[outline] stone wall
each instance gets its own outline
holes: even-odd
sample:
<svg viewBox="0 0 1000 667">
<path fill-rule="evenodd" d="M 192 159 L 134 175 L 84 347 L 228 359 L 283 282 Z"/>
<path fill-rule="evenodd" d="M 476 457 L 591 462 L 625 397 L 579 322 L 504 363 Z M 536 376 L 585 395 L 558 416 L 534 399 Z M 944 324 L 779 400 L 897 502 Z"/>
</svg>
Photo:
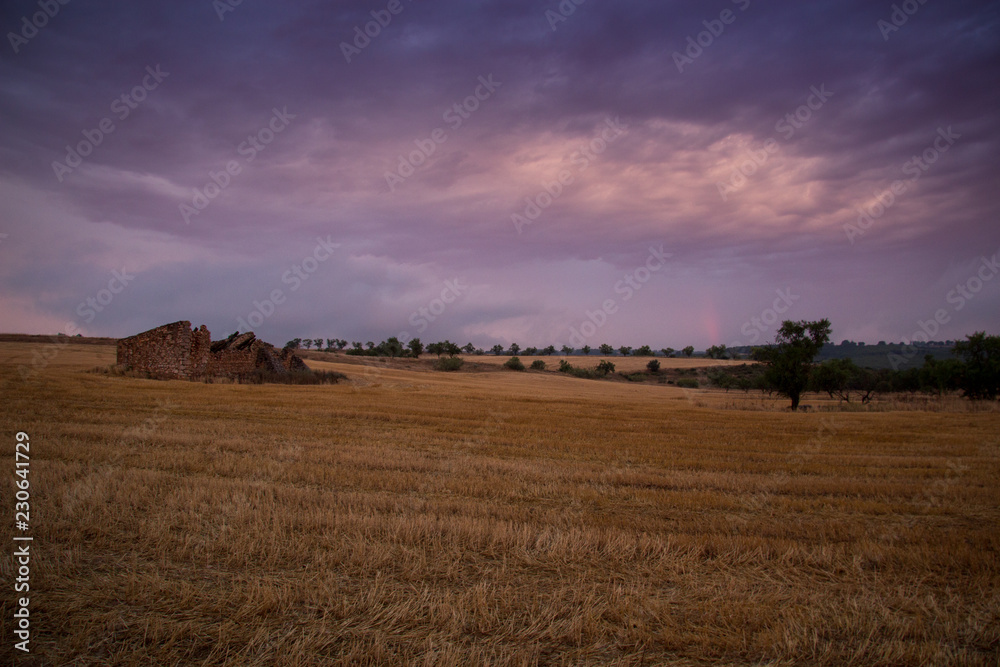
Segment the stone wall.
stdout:
<svg viewBox="0 0 1000 667">
<path fill-rule="evenodd" d="M 178 321 L 117 341 L 117 364 L 124 369 L 146 373 L 151 377 L 166 379 L 198 379 L 206 377 L 222 377 L 244 379 L 261 370 L 277 373 L 305 369 L 305 363 L 289 350 L 278 351 L 271 345 L 256 338 L 252 332 L 235 333 L 224 340 L 213 343 L 208 329 L 203 325 L 192 332 L 189 321 Z"/>
<path fill-rule="evenodd" d="M 151 377 L 166 378 L 191 378 L 192 352 L 199 354 L 198 362 L 202 363 L 200 357 L 208 354 L 207 346 L 202 354 L 203 339 L 202 330 L 207 335 L 207 330 L 202 327 L 196 332 L 192 332 L 190 321 L 180 321 L 149 330 L 131 337 L 119 340 L 117 344 L 117 363 L 127 369 L 148 373 Z"/>
</svg>

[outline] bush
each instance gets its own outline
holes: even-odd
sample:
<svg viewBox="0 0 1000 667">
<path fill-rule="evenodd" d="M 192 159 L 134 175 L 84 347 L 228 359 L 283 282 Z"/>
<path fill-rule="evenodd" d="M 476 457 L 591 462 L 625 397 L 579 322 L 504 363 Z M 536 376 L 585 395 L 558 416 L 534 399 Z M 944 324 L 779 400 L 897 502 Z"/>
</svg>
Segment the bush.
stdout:
<svg viewBox="0 0 1000 667">
<path fill-rule="evenodd" d="M 698 389 L 699 387 L 699 383 L 697 379 L 693 378 L 681 378 L 676 381 L 676 386 L 683 388 Z"/>
<path fill-rule="evenodd" d="M 660 363 L 657 359 L 652 359 L 646 366 L 649 372 L 655 374 L 659 373 L 660 369 Z"/>
<path fill-rule="evenodd" d="M 643 373 L 633 373 L 629 374 L 623 374 L 624 378 L 631 382 L 643 382 L 647 379 L 647 375 Z"/>
<path fill-rule="evenodd" d="M 530 368 L 533 370 L 546 370 L 546 365 L 545 361 L 539 359 L 532 362 Z"/>
<path fill-rule="evenodd" d="M 567 361 L 564 359 L 559 360 L 559 369 L 558 367 L 559 372 L 569 373 L 573 370 L 573 366 Z"/>
<path fill-rule="evenodd" d="M 524 371 L 525 367 L 524 365 L 517 356 L 513 356 L 506 362 L 502 365 L 508 369 L 516 371 Z"/>
<path fill-rule="evenodd" d="M 457 371 L 461 369 L 464 364 L 464 360 L 457 357 L 446 357 L 438 360 L 435 365 L 436 370 L 443 371 Z"/>
<path fill-rule="evenodd" d="M 598 365 L 595 370 L 598 374 L 602 375 L 606 375 L 615 372 L 615 364 L 607 360 L 602 360 Z"/>
</svg>

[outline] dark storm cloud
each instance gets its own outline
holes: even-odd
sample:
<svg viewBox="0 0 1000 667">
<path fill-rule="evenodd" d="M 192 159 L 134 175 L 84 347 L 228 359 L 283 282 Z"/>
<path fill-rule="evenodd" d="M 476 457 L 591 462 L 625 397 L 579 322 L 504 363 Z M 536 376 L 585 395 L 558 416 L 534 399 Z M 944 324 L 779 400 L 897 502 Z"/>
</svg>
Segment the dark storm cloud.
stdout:
<svg viewBox="0 0 1000 667">
<path fill-rule="evenodd" d="M 943 281 L 997 247 L 998 6 L 994 3 L 937 1 L 894 3 L 848 2 L 499 2 L 242 3 L 219 15 L 218 3 L 107 3 L 72 0 L 14 52 L 8 36 L 0 62 L 0 171 L 5 199 L 4 329 L 49 330 L 72 316 L 72 307 L 123 261 L 147 280 L 141 308 L 123 298 L 106 314 L 109 331 L 173 318 L 176 302 L 207 314 L 246 300 L 244 286 L 264 286 L 318 236 L 333 235 L 349 258 L 317 279 L 324 288 L 266 323 L 277 338 L 351 330 L 356 337 L 384 337 L 442 282 L 460 273 L 477 287 L 447 326 L 491 340 L 561 335 L 626 272 L 641 263 L 650 244 L 667 244 L 679 268 L 645 290 L 646 306 L 623 312 L 604 332 L 626 340 L 719 342 L 740 328 L 749 302 L 766 304 L 775 289 L 801 284 L 819 315 L 831 316 L 840 335 L 899 338 L 940 301 Z M 932 149 L 941 129 L 955 138 L 859 236 L 846 230 L 896 181 L 912 178 L 913 159 Z M 956 319 L 950 337 L 994 325 L 1000 281 Z M 52 167 L 107 119 L 115 126 L 81 163 L 59 175 Z M 520 235 L 513 222 L 562 172 L 572 180 Z M 39 4 L 15 1 L 0 9 L 0 27 L 17 35 Z M 131 97 L 149 69 L 168 73 L 137 102 Z M 195 213 L 184 214 L 214 183 L 225 185 Z M 611 121 L 628 129 L 602 145 L 601 131 Z M 414 170 L 395 187 L 387 173 L 400 173 L 401 158 Z M 475 98 L 483 77 L 498 83 L 484 100 Z M 864 284 L 886 286 L 879 297 L 857 294 Z M 276 111 L 288 118 L 281 132 L 269 131 Z"/>
</svg>

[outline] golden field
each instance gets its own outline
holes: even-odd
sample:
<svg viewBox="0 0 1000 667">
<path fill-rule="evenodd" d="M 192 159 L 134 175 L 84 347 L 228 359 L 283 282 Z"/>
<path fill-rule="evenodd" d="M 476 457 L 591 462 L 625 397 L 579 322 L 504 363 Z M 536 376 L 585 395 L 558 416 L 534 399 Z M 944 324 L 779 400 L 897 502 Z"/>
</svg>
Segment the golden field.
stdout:
<svg viewBox="0 0 1000 667">
<path fill-rule="evenodd" d="M 309 364 L 346 373 L 350 380 L 335 386 L 264 386 L 151 381 L 91 372 L 114 362 L 113 346 L 0 343 L 5 476 L 13 481 L 15 432 L 31 435 L 32 655 L 17 664 L 131 665 L 498 664 L 996 665 L 1000 659 L 1000 416 L 996 409 L 784 412 L 777 401 L 742 410 L 719 392 L 686 391 L 663 385 L 576 379 L 555 373 L 434 372 L 412 365 L 337 359 Z M 3 558 L 3 651 L 11 651 L 12 559 Z M 13 515 L 14 486 L 1 484 L 3 506 Z M 44 358 L 24 380 L 17 368 Z M 12 526 L 8 519 L 2 537 L 10 550 Z"/>
</svg>

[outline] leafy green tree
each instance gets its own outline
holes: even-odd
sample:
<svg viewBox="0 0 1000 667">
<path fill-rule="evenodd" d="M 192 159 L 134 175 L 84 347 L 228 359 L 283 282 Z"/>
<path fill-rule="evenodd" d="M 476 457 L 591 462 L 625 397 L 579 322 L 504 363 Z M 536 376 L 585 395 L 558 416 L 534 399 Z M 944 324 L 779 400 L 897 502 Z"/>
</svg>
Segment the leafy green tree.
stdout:
<svg viewBox="0 0 1000 667">
<path fill-rule="evenodd" d="M 314 341 L 315 348 L 318 350 L 322 349 L 323 343 L 324 343 L 324 339 L 320 338 L 315 338 Z"/>
<path fill-rule="evenodd" d="M 538 348 L 534 347 L 529 347 L 524 350 L 524 354 L 527 356 L 533 356 L 537 355 L 538 351 Z"/>
<path fill-rule="evenodd" d="M 753 358 L 766 364 L 765 379 L 773 389 L 791 400 L 791 410 L 797 410 L 801 399 L 801 395 L 809 385 L 812 363 L 816 355 L 829 340 L 831 326 L 828 318 L 817 321 L 784 321 L 777 333 L 775 344 L 765 347 L 755 348 Z"/>
<path fill-rule="evenodd" d="M 302 339 L 302 340 L 301 344 L 303 348 L 308 349 L 307 350 L 311 348 L 313 340 L 311 339 L 305 338 L 307 339 Z"/>
<path fill-rule="evenodd" d="M 591 352 L 592 348 L 588 345 L 584 345 L 581 349 L 581 351 L 585 356 L 589 356 Z"/>
<path fill-rule="evenodd" d="M 607 375 L 615 372 L 615 364 L 607 360 L 602 360 L 597 366 L 595 370 L 598 374 L 603 375 Z"/>
<path fill-rule="evenodd" d="M 286 343 L 285 348 L 292 349 L 299 349 L 302 343 L 302 338 L 294 338 Z"/>
<path fill-rule="evenodd" d="M 405 349 L 401 342 L 395 337 L 391 337 L 385 341 L 384 341 L 377 346 L 377 353 L 381 356 L 387 356 L 391 358 L 399 357 L 403 356 Z"/>
<path fill-rule="evenodd" d="M 690 345 L 682 349 L 684 355 L 687 357 L 691 357 L 693 355 L 694 351 L 694 347 Z"/>
<path fill-rule="evenodd" d="M 470 355 L 474 354 L 476 347 L 470 342 L 463 346 L 462 350 L 465 354 Z"/>
<path fill-rule="evenodd" d="M 599 350 L 602 355 L 609 356 L 614 353 L 614 349 L 611 345 L 607 344 L 602 344 L 599 346 Z"/>
<path fill-rule="evenodd" d="M 655 356 L 655 354 L 652 350 L 650 346 L 644 345 L 634 351 L 634 356 L 641 357 L 646 357 Z"/>
<path fill-rule="evenodd" d="M 327 338 L 325 341 L 326 343 L 326 349 L 328 350 L 333 349 L 336 343 L 336 339 Z"/>
<path fill-rule="evenodd" d="M 491 349 L 491 351 L 494 355 L 499 356 L 503 354 L 504 350 L 503 346 L 499 344 L 495 344 Z"/>
<path fill-rule="evenodd" d="M 706 350 L 706 356 L 709 358 L 723 360 L 728 358 L 727 349 L 723 343 L 722 345 L 713 345 Z"/>
<path fill-rule="evenodd" d="M 622 346 L 618 348 L 618 350 L 624 358 L 630 355 L 632 351 L 632 347 L 628 346 Z"/>
<path fill-rule="evenodd" d="M 407 345 L 408 350 L 413 358 L 419 358 L 424 351 L 424 346 L 419 338 L 414 338 L 409 341 Z"/>
<path fill-rule="evenodd" d="M 562 354 L 566 356 L 571 356 L 575 349 L 567 345 L 562 345 L 561 350 Z"/>
<path fill-rule="evenodd" d="M 515 342 L 510 345 L 510 352 L 512 356 L 515 356 L 519 353 L 521 349 L 519 345 Z"/>
<path fill-rule="evenodd" d="M 954 347 L 954 353 L 962 359 L 963 369 L 960 384 L 965 396 L 973 400 L 996 400 L 1000 392 L 1000 336 L 987 336 L 985 332 L 977 332 L 968 336 L 966 341 L 957 341 Z"/>
<path fill-rule="evenodd" d="M 554 354 L 556 350 L 554 345 L 550 345 L 543 349 L 542 353 L 547 356 L 550 356 Z"/>
<path fill-rule="evenodd" d="M 668 358 L 673 357 L 675 350 L 672 348 L 667 347 L 669 348 L 665 348 L 661 349 L 661 353 L 662 351 L 664 357 Z"/>
</svg>

